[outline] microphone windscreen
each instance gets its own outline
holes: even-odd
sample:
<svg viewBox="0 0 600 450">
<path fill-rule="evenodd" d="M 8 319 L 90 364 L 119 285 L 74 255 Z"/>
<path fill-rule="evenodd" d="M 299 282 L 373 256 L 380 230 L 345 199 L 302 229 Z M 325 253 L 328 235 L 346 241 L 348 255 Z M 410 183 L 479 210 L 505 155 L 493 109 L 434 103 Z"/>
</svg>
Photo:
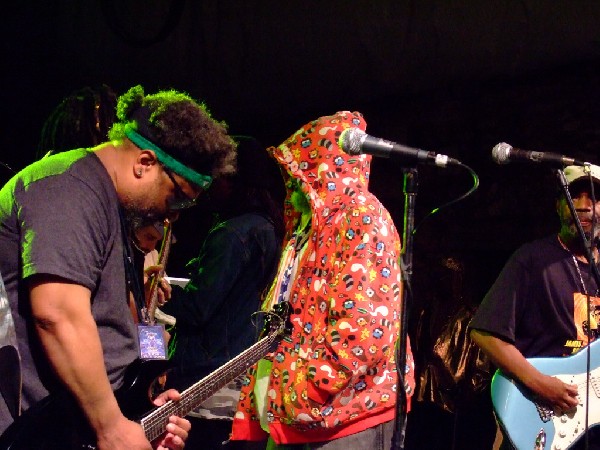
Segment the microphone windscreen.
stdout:
<svg viewBox="0 0 600 450">
<path fill-rule="evenodd" d="M 345 152 L 350 155 L 358 155 L 362 154 L 361 148 L 365 133 L 358 128 L 348 128 L 343 131 L 340 136 L 338 140 L 338 144 L 342 149 Z"/>
<path fill-rule="evenodd" d="M 492 156 L 496 163 L 501 164 L 505 164 L 509 162 L 510 153 L 513 147 L 507 143 L 501 142 L 496 145 L 492 150 Z"/>
</svg>

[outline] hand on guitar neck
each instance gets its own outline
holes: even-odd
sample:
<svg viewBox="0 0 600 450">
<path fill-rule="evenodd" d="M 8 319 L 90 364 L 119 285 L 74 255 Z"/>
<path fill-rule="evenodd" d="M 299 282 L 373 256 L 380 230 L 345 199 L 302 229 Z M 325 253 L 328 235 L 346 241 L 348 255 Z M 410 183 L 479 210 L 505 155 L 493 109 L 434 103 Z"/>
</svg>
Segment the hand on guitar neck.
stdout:
<svg viewBox="0 0 600 450">
<path fill-rule="evenodd" d="M 162 306 L 171 298 L 172 292 L 172 288 L 168 281 L 164 277 L 165 273 L 163 265 L 154 265 L 144 268 L 144 278 L 145 298 L 149 301 L 149 297 L 153 295 L 158 295 L 156 300 L 157 306 Z"/>
<path fill-rule="evenodd" d="M 172 241 L 172 223 L 166 218 L 163 225 L 163 236 L 157 264 L 144 268 L 144 289 L 146 305 L 142 315 L 145 323 L 152 325 L 155 323 L 155 316 L 156 308 L 170 299 L 171 293 L 171 288 L 167 280 L 164 279 L 166 266 Z"/>
</svg>

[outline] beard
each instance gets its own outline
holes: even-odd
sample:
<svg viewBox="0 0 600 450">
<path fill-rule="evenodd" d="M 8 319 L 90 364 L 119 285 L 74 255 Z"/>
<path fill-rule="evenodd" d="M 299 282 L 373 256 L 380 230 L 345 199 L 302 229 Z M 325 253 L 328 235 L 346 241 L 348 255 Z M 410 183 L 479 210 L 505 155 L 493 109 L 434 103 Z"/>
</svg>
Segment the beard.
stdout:
<svg viewBox="0 0 600 450">
<path fill-rule="evenodd" d="M 584 235 L 587 241 L 592 243 L 592 245 L 596 246 L 600 245 L 600 223 L 596 223 L 593 229 L 588 230 L 584 230 Z M 571 220 L 568 226 L 569 234 L 575 242 L 580 242 L 579 234 L 577 226 L 575 221 Z"/>
<path fill-rule="evenodd" d="M 588 233 L 586 233 L 586 237 L 596 245 L 600 242 L 600 224 L 596 224 L 592 232 L 589 233 L 590 236 L 588 236 L 587 237 Z"/>
<path fill-rule="evenodd" d="M 159 221 L 163 221 L 168 212 L 166 204 L 166 200 L 158 184 L 156 182 L 142 191 L 138 190 L 130 191 L 123 194 L 120 198 L 120 202 L 124 211 L 125 218 L 130 226 L 134 229 Z"/>
<path fill-rule="evenodd" d="M 167 213 L 154 206 L 145 206 L 130 199 L 125 199 L 122 203 L 126 220 L 132 229 L 137 229 L 143 226 L 159 221 L 163 221 Z"/>
<path fill-rule="evenodd" d="M 600 238 L 600 224 L 596 223 L 594 227 L 589 230 L 584 230 L 584 234 L 587 240 L 590 241 L 594 241 Z M 575 223 L 571 224 L 571 229 L 574 234 L 577 234 L 577 227 Z"/>
</svg>

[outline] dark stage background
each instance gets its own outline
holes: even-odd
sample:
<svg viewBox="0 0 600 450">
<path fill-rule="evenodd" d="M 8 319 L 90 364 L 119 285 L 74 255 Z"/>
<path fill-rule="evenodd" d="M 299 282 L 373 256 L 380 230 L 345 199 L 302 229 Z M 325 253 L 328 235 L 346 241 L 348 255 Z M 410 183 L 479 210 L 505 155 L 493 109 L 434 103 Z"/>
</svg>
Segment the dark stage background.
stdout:
<svg viewBox="0 0 600 450">
<path fill-rule="evenodd" d="M 456 168 L 419 167 L 415 247 L 414 298 L 411 307 L 411 327 L 418 358 L 428 358 L 429 341 L 461 306 L 476 306 L 511 252 L 521 243 L 554 231 L 558 225 L 554 211 L 555 178 L 548 167 L 512 164 L 501 168 L 491 160 L 491 148 L 503 140 L 517 147 L 556 152 L 599 163 L 600 126 L 600 2 L 561 0 L 485 1 L 430 0 L 412 1 L 305 1 L 301 2 L 194 0 L 51 0 L 3 3 L 0 45 L 2 49 L 0 161 L 17 170 L 33 160 L 44 119 L 66 94 L 85 85 L 108 84 L 120 93 L 138 82 L 149 92 L 173 86 L 207 102 L 215 118 L 227 121 L 233 133 L 254 135 L 266 145 L 276 145 L 307 121 L 340 110 L 359 110 L 366 116 L 369 134 L 455 157 L 479 174 L 481 186 L 473 196 L 421 222 L 426 213 L 465 192 L 472 182 L 467 171 Z M 418 402 L 409 420 L 409 448 L 485 448 L 494 429 L 486 394 L 474 394 L 451 414 L 432 402 Z M 185 276 L 184 263 L 196 254 L 211 218 L 199 209 L 189 213 L 174 226 L 179 243 L 174 247 L 168 269 L 173 276 Z M 374 161 L 370 185 L 401 226 L 403 218 L 403 165 L 397 161 Z M 10 174 L 8 169 L 0 168 L 3 182 Z M 431 316 L 423 325 L 423 310 Z"/>
</svg>

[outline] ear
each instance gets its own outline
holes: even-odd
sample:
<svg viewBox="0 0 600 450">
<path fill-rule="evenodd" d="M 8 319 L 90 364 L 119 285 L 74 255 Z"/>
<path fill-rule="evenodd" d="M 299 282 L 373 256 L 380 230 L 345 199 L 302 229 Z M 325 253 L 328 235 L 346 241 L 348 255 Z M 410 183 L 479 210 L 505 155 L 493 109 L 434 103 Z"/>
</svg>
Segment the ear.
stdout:
<svg viewBox="0 0 600 450">
<path fill-rule="evenodd" d="M 142 150 L 137 156 L 133 167 L 134 171 L 134 176 L 140 178 L 147 172 L 151 170 L 158 165 L 158 161 L 155 154 L 152 150 Z"/>
</svg>

